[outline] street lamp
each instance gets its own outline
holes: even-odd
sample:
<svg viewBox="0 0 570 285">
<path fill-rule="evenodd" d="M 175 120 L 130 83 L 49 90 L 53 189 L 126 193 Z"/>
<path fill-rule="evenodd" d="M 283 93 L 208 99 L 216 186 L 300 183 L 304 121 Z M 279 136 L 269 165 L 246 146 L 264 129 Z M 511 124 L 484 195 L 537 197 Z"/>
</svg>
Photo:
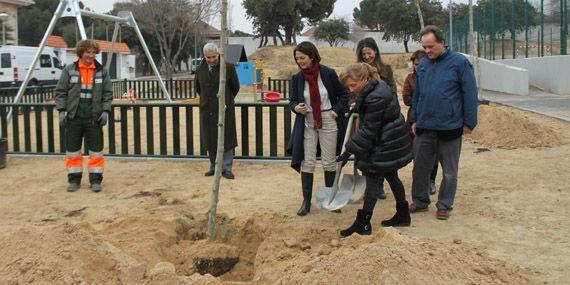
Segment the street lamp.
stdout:
<svg viewBox="0 0 570 285">
<path fill-rule="evenodd" d="M 2 13 L 0 13 L 0 19 L 2 22 L 2 45 L 6 45 L 6 40 L 5 25 L 5 21 L 10 15 L 4 12 Z"/>
</svg>

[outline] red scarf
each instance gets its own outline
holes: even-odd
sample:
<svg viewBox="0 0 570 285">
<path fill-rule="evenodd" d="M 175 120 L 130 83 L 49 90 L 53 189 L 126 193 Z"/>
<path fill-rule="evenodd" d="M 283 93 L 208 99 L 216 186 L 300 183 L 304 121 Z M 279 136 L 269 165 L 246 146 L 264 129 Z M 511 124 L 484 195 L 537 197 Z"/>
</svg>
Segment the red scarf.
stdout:
<svg viewBox="0 0 570 285">
<path fill-rule="evenodd" d="M 322 127 L 321 99 L 320 94 L 318 83 L 318 77 L 320 72 L 320 68 L 318 63 L 314 63 L 309 69 L 302 69 L 304 80 L 309 83 L 310 103 L 311 108 L 314 121 L 314 125 L 315 129 L 321 129 Z"/>
</svg>

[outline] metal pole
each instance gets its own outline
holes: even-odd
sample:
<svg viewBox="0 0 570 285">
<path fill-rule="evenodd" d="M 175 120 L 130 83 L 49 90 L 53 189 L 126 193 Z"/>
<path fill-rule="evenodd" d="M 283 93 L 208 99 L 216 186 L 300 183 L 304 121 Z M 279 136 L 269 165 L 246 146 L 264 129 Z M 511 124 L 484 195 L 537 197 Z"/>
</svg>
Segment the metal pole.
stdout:
<svg viewBox="0 0 570 285">
<path fill-rule="evenodd" d="M 15 98 L 13 103 L 17 104 L 24 93 L 33 72 L 41 54 L 42 53 L 48 38 L 51 34 L 54 28 L 57 21 L 61 16 L 63 12 L 66 5 L 61 1 L 58 5 L 54 14 L 50 22 L 42 40 L 30 66 L 24 80 L 21 85 Z M 9 122 L 12 116 L 12 108 L 10 107 L 7 118 L 7 122 Z"/>
<path fill-rule="evenodd" d="M 5 45 L 6 45 L 6 40 L 5 25 L 5 20 L 2 20 L 2 40 L 3 38 L 2 44 Z"/>
<path fill-rule="evenodd" d="M 473 43 L 475 42 L 474 38 L 473 27 L 473 7 L 472 0 L 469 0 L 469 36 L 468 41 L 469 51 L 472 57 L 474 57 L 474 48 Z"/>
<path fill-rule="evenodd" d="M 564 26 L 565 22 L 565 5 L 564 0 L 560 0 L 560 49 L 560 55 L 565 55 L 566 53 L 566 35 Z"/>
<path fill-rule="evenodd" d="M 77 24 L 78 25 L 82 40 L 86 40 L 87 38 L 87 36 L 85 31 L 84 22 L 83 24 L 81 13 L 76 14 Z M 79 6 L 79 2 L 77 1 L 73 1 L 73 4 L 76 11 L 81 11 L 80 7 Z"/>
<path fill-rule="evenodd" d="M 452 3 L 454 3 L 450 0 L 449 3 L 449 36 L 449 46 L 452 51 L 453 49 L 453 26 L 452 7 Z"/>
<path fill-rule="evenodd" d="M 529 56 L 529 49 L 528 30 L 528 17 L 527 12 L 528 0 L 525 0 L 524 5 L 524 12 L 525 30 L 525 58 L 528 58 Z"/>
<path fill-rule="evenodd" d="M 544 0 L 541 0 L 541 25 L 540 44 L 540 52 L 541 56 L 544 56 Z"/>
<path fill-rule="evenodd" d="M 105 65 L 105 69 L 108 71 L 109 71 L 114 53 L 114 49 L 115 43 L 117 39 L 118 33 L 119 28 L 120 30 L 120 24 L 119 22 L 115 22 L 115 25 L 112 40 L 109 50 L 107 54 L 107 61 Z"/>
<path fill-rule="evenodd" d="M 505 32 L 506 26 L 503 26 L 504 22 L 504 2 L 502 1 L 500 5 L 501 5 L 500 12 L 500 20 L 501 40 L 501 58 L 504 59 L 505 59 Z"/>
<path fill-rule="evenodd" d="M 516 0 L 511 0 L 511 29 L 512 49 L 512 58 L 515 59 L 516 57 L 516 40 L 515 21 L 515 6 L 514 1 Z"/>
<path fill-rule="evenodd" d="M 564 47 L 563 54 L 568 54 L 568 0 L 564 0 L 564 42 Z"/>
<path fill-rule="evenodd" d="M 172 102 L 170 95 L 160 75 L 159 71 L 154 62 L 141 32 L 136 22 L 132 13 L 128 11 L 128 15 L 130 18 L 130 23 L 133 27 L 140 41 L 146 56 L 157 78 L 162 90 L 166 96 L 169 102 Z"/>
</svg>

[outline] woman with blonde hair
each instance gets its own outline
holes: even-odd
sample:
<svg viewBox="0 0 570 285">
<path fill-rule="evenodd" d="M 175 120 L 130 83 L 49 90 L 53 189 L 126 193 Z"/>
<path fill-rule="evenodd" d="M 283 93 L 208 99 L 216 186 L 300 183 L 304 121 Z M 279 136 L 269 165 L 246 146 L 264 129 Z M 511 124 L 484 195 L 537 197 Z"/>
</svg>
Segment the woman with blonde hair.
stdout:
<svg viewBox="0 0 570 285">
<path fill-rule="evenodd" d="M 412 151 L 408 128 L 400 111 L 400 106 L 396 95 L 386 83 L 381 80 L 377 69 L 365 63 L 355 63 L 346 67 L 340 78 L 341 82 L 347 86 L 350 92 L 356 94 L 356 103 L 354 109 L 359 115 L 362 125 L 350 138 L 346 144 L 346 151 L 336 160 L 345 164 L 352 153 L 356 156 L 356 167 L 366 175 L 366 187 L 363 208 L 358 211 L 355 222 L 347 229 L 341 231 L 340 235 L 345 237 L 355 233 L 368 236 L 371 232 L 370 220 L 377 200 L 380 178 L 384 177 L 389 183 L 396 201 L 396 213 L 391 219 L 382 221 L 382 226 L 409 226 L 411 222 L 403 184 L 398 176 L 397 171 L 412 161 Z"/>
</svg>

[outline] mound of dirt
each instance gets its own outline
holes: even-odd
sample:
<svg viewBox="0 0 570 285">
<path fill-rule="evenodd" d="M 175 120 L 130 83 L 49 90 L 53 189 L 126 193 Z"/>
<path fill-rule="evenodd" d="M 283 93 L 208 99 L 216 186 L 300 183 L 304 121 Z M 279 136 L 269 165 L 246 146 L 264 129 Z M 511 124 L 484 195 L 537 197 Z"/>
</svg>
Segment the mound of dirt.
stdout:
<svg viewBox="0 0 570 285">
<path fill-rule="evenodd" d="M 568 143 L 562 130 L 564 127 L 561 122 L 538 115 L 520 111 L 513 108 L 493 104 L 489 106 L 481 105 L 479 108 L 479 122 L 477 127 L 473 133 L 469 137 L 472 141 L 485 146 L 507 149 L 550 147 L 555 147 Z M 543 117 L 538 120 L 537 117 Z"/>
<path fill-rule="evenodd" d="M 301 231 L 302 235 L 297 235 L 298 241 L 291 237 L 290 232 L 286 239 L 276 235 L 266 239 L 260 247 L 256 261 L 256 275 L 254 280 L 266 284 L 313 284 L 318 281 L 318 284 L 420 284 L 427 280 L 432 284 L 527 284 L 530 280 L 524 269 L 491 259 L 480 249 L 464 244 L 458 240 L 447 244 L 426 240 L 415 239 L 403 236 L 397 229 L 378 229 L 371 237 L 354 235 L 349 238 L 322 240 L 323 233 L 315 230 Z"/>
<path fill-rule="evenodd" d="M 264 69 L 266 76 L 277 78 L 288 78 L 299 71 L 299 70 L 293 58 L 293 54 L 294 46 L 270 46 L 259 49 L 250 56 L 251 59 L 259 59 L 264 61 Z M 334 69 L 340 73 L 344 67 L 356 61 L 355 51 L 342 47 L 319 47 L 319 52 L 322 64 L 326 65 Z M 393 67 L 396 83 L 401 86 L 405 77 L 409 71 L 407 64 L 409 58 L 409 54 L 382 54 L 382 60 Z"/>
<path fill-rule="evenodd" d="M 396 229 L 379 229 L 370 237 L 353 236 L 343 240 L 336 238 L 336 231 L 284 223 L 291 218 L 276 214 L 257 213 L 232 219 L 220 215 L 217 221 L 218 233 L 215 244 L 208 244 L 205 239 L 206 220 L 187 219 L 174 221 L 145 220 L 141 218 L 129 219 L 103 229 L 96 229 L 86 224 L 63 224 L 58 226 L 20 229 L 3 236 L 0 242 L 6 257 L 0 260 L 0 280 L 7 280 L 9 284 L 39 283 L 52 284 L 237 284 L 347 284 L 419 284 L 426 280 L 434 284 L 528 284 L 533 276 L 519 267 L 489 258 L 484 251 L 459 241 L 445 243 L 402 236 Z"/>
</svg>

